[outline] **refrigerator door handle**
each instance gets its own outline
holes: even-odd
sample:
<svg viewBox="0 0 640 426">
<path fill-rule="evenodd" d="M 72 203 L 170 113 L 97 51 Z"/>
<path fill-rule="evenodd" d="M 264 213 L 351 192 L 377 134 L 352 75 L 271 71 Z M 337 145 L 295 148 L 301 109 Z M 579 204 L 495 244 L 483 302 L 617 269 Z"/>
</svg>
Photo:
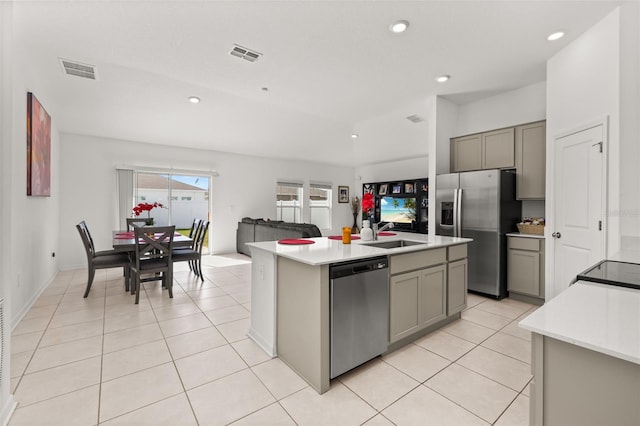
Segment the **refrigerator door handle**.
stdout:
<svg viewBox="0 0 640 426">
<path fill-rule="evenodd" d="M 462 237 L 462 188 L 458 188 L 456 196 L 457 205 L 455 222 L 457 227 L 457 232 L 455 236 L 460 237 Z"/>
<path fill-rule="evenodd" d="M 459 188 L 455 188 L 454 191 L 453 212 L 453 237 L 457 237 L 458 235 L 458 194 Z"/>
</svg>

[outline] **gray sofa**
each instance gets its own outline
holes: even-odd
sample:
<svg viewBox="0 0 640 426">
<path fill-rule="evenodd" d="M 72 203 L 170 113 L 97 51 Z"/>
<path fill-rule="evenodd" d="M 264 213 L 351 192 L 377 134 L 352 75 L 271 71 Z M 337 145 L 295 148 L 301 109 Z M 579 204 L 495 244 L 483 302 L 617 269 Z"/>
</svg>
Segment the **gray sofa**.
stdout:
<svg viewBox="0 0 640 426">
<path fill-rule="evenodd" d="M 250 249 L 246 244 L 252 242 L 272 241 L 289 238 L 299 238 L 318 237 L 322 236 L 320 231 L 316 225 L 310 224 L 291 223 L 280 221 L 266 221 L 262 219 L 254 219 L 246 217 L 238 222 L 237 235 L 237 252 L 250 256 Z"/>
</svg>

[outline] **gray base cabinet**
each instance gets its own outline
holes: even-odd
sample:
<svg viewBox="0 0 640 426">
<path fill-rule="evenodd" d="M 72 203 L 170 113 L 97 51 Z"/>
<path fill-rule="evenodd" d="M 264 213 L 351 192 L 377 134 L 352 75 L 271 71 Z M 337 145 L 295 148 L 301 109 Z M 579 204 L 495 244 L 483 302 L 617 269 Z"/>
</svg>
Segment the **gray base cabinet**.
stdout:
<svg viewBox="0 0 640 426">
<path fill-rule="evenodd" d="M 445 308 L 446 286 L 446 265 L 440 265 L 428 268 L 391 277 L 390 284 L 390 305 L 395 308 L 390 309 L 390 342 L 395 342 L 445 318 L 446 314 Z"/>
<path fill-rule="evenodd" d="M 463 245 L 453 246 L 448 248 L 448 257 L 447 274 L 448 278 L 447 295 L 447 315 L 452 315 L 465 309 L 467 305 L 468 264 L 467 259 L 467 244 Z"/>
<path fill-rule="evenodd" d="M 570 425 L 591 426 L 614 425 L 640 425 L 640 365 L 535 333 L 532 334 L 532 373 L 534 377 L 531 388 L 530 413 L 530 425 Z"/>
<path fill-rule="evenodd" d="M 461 311 L 466 307 L 467 285 L 467 247 L 465 243 L 447 248 L 409 253 L 402 255 L 390 256 L 390 343 L 394 343 L 422 330 Z"/>
<path fill-rule="evenodd" d="M 508 291 L 544 299 L 545 290 L 544 279 L 544 239 L 538 238 L 508 236 L 508 272 L 507 276 L 508 282 Z"/>
</svg>

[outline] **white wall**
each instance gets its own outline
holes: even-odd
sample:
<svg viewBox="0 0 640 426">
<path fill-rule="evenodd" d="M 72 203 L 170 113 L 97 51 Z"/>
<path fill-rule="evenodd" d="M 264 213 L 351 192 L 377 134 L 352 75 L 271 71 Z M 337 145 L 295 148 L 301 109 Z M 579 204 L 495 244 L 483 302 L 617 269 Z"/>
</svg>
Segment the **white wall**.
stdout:
<svg viewBox="0 0 640 426">
<path fill-rule="evenodd" d="M 640 5 L 636 3 L 623 5 L 621 17 L 620 94 L 620 177 L 620 232 L 622 249 L 629 249 L 640 250 L 640 147 Z M 640 260 L 639 254 L 634 260 Z"/>
<path fill-rule="evenodd" d="M 546 119 L 546 82 L 541 82 L 527 86 L 459 106 L 457 114 L 456 132 L 455 136 L 462 136 L 542 120 Z"/>
<path fill-rule="evenodd" d="M 638 236 L 638 200 L 640 196 L 640 159 L 638 147 L 640 136 L 638 125 L 640 95 L 638 87 L 640 44 L 638 29 L 640 22 L 640 7 L 637 3 L 627 2 L 599 22 L 548 61 L 547 70 L 548 84 L 547 89 L 547 179 L 553 179 L 552 172 L 555 166 L 553 141 L 555 136 L 607 117 L 609 124 L 607 158 L 608 175 L 607 180 L 607 256 L 618 255 L 622 236 Z M 566 287 L 567 283 L 553 283 L 552 266 L 547 263 L 546 277 L 548 285 L 547 298 L 551 297 Z M 553 212 L 553 187 L 547 186 L 547 216 Z M 546 252 L 552 254 L 553 242 L 547 241 Z"/>
<path fill-rule="evenodd" d="M 60 264 L 62 269 L 85 266 L 86 262 L 80 240 L 74 227 L 80 220 L 86 220 L 98 249 L 110 248 L 112 230 L 118 228 L 115 167 L 124 165 L 141 167 L 170 168 L 201 171 L 216 170 L 220 175 L 212 179 L 212 203 L 210 239 L 215 253 L 235 252 L 237 222 L 244 216 L 275 218 L 275 186 L 278 179 L 304 181 L 307 188 L 309 181 L 332 183 L 334 197 L 332 225 L 331 233 L 338 233 L 342 226 L 351 226 L 353 221 L 348 202 L 344 204 L 337 203 L 338 185 L 349 185 L 353 195 L 354 169 L 309 162 L 296 162 L 238 155 L 212 151 L 196 150 L 70 134 L 62 134 L 61 139 L 61 169 Z M 304 210 L 305 221 L 308 221 L 308 210 Z"/>
<path fill-rule="evenodd" d="M 553 171 L 555 167 L 554 148 L 554 139 L 561 134 L 609 117 L 608 145 L 606 152 L 608 156 L 608 209 L 615 211 L 619 211 L 619 193 L 620 181 L 619 177 L 620 119 L 619 105 L 620 93 L 619 9 L 618 8 L 549 60 L 547 67 L 547 113 L 547 181 L 553 182 Z M 619 244 L 619 216 L 612 215 L 608 220 L 608 253 L 617 252 Z M 549 225 L 553 228 L 553 185 L 547 185 L 547 213 L 551 220 Z M 547 275 L 548 295 L 555 295 L 569 283 L 553 283 L 552 276 Z M 553 241 L 547 241 L 547 253 L 553 253 Z M 560 287 L 554 289 L 553 284 Z"/>
<path fill-rule="evenodd" d="M 13 73 L 12 103 L 13 107 L 13 135 L 10 141 L 2 142 L 11 144 L 10 188 L 9 196 L 10 204 L 3 209 L 10 217 L 10 228 L 4 228 L 5 244 L 12 248 L 7 253 L 10 260 L 11 275 L 4 288 L 9 290 L 11 309 L 11 324 L 15 325 L 41 292 L 55 276 L 58 270 L 58 257 L 52 257 L 52 252 L 58 252 L 60 187 L 59 172 L 60 145 L 56 121 L 57 112 L 51 96 L 47 80 L 38 74 L 38 68 L 30 65 L 34 62 L 28 55 L 28 49 L 14 46 L 12 66 L 14 70 L 21 70 Z M 34 197 L 26 195 L 26 122 L 27 94 L 30 90 L 51 116 L 51 197 Z"/>
</svg>

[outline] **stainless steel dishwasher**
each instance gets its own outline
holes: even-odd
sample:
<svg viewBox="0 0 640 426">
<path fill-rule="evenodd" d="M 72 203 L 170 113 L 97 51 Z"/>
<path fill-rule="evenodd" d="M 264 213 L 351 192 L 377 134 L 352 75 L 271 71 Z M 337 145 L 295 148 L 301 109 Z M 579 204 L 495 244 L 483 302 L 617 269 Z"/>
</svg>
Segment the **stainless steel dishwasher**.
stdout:
<svg viewBox="0 0 640 426">
<path fill-rule="evenodd" d="M 389 295 L 388 260 L 385 256 L 365 260 L 331 265 L 330 270 L 331 338 L 330 347 L 330 377 L 334 378 L 385 352 L 388 347 Z"/>
</svg>

